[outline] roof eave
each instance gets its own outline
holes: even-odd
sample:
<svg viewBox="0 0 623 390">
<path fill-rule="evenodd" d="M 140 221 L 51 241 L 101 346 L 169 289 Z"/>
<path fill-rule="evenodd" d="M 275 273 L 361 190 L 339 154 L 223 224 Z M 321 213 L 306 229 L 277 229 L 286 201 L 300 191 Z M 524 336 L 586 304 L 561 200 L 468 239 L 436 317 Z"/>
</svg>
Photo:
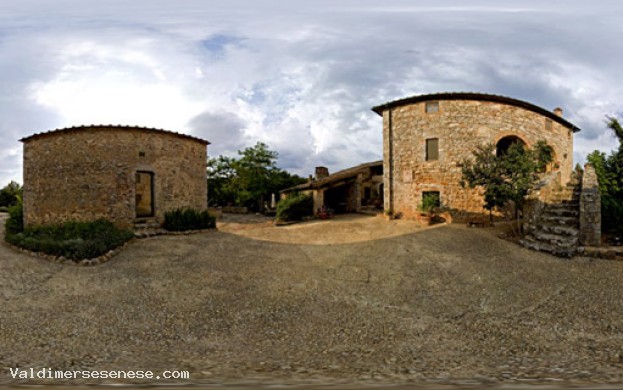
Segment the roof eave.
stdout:
<svg viewBox="0 0 623 390">
<path fill-rule="evenodd" d="M 437 93 L 433 94 L 417 95 L 388 102 L 377 106 L 372 107 L 372 110 L 380 116 L 382 116 L 384 111 L 393 108 L 410 104 L 418 103 L 431 100 L 476 100 L 494 102 L 506 104 L 526 109 L 543 115 L 563 125 L 571 130 L 575 133 L 581 131 L 581 129 L 554 113 L 534 104 L 524 101 L 500 95 L 489 94 L 470 92 L 446 92 L 444 93 Z"/>
</svg>

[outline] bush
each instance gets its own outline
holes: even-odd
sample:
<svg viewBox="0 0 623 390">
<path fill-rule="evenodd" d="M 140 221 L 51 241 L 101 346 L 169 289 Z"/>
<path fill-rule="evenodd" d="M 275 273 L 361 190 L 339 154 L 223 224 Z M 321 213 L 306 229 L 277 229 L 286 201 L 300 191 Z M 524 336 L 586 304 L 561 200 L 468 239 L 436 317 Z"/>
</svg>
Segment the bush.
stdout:
<svg viewBox="0 0 623 390">
<path fill-rule="evenodd" d="M 280 201 L 277 205 L 277 211 L 276 216 L 279 221 L 293 221 L 300 220 L 304 217 L 313 215 L 313 199 L 311 195 L 296 194 Z"/>
<path fill-rule="evenodd" d="M 215 228 L 216 224 L 215 218 L 210 215 L 207 210 L 199 211 L 189 208 L 182 208 L 167 212 L 165 214 L 164 229 L 171 231 L 181 231 L 202 229 Z"/>
<path fill-rule="evenodd" d="M 16 234 L 21 232 L 24 230 L 23 225 L 23 205 L 20 200 L 17 204 L 8 208 L 9 216 L 5 223 L 5 235 Z"/>
<path fill-rule="evenodd" d="M 7 230 L 5 238 L 8 243 L 33 251 L 44 253 L 55 256 L 61 256 L 76 261 L 100 256 L 130 240 L 134 235 L 131 231 L 119 229 L 110 222 L 104 219 L 99 219 L 91 222 L 84 222 L 72 221 L 59 224 L 44 225 L 25 228 L 22 232 L 12 233 Z"/>
</svg>

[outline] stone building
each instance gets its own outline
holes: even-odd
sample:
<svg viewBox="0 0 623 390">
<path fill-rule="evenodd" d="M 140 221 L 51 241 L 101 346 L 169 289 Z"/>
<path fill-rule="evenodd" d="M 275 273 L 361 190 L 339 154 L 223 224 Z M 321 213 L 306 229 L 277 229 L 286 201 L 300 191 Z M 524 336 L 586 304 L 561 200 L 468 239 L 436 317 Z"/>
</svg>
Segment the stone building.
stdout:
<svg viewBox="0 0 623 390">
<path fill-rule="evenodd" d="M 306 183 L 281 191 L 282 196 L 286 197 L 290 194 L 296 192 L 308 193 L 313 195 L 314 203 L 314 209 L 316 213 L 321 207 L 326 206 L 338 213 L 353 212 L 359 212 L 369 209 L 381 208 L 383 204 L 383 160 L 366 163 L 330 174 L 326 167 L 316 167 L 316 175 Z"/>
<path fill-rule="evenodd" d="M 124 228 L 132 228 L 137 223 L 148 222 L 161 225 L 166 211 L 182 207 L 189 207 L 203 211 L 207 206 L 207 191 L 206 170 L 208 141 L 179 133 L 149 128 L 106 125 L 93 125 L 67 128 L 31 135 L 22 139 L 24 150 L 23 176 L 24 182 L 24 224 L 29 225 L 55 223 L 70 220 L 92 220 L 103 217 Z"/>
<path fill-rule="evenodd" d="M 555 160 L 548 168 L 561 185 L 565 185 L 572 177 L 573 133 L 580 130 L 562 117 L 562 110 L 557 108 L 553 112 L 527 102 L 501 96 L 477 93 L 440 93 L 411 97 L 387 103 L 373 108 L 374 112 L 383 117 L 384 208 L 409 218 L 415 217 L 423 196 L 428 193 L 439 198 L 441 206 L 448 210 L 454 220 L 465 220 L 484 213 L 482 195 L 478 189 L 463 188 L 460 184 L 461 174 L 460 160 L 471 156 L 477 146 L 492 143 L 497 146 L 497 153 L 501 153 L 515 142 L 531 147 L 542 139 L 551 147 Z"/>
</svg>

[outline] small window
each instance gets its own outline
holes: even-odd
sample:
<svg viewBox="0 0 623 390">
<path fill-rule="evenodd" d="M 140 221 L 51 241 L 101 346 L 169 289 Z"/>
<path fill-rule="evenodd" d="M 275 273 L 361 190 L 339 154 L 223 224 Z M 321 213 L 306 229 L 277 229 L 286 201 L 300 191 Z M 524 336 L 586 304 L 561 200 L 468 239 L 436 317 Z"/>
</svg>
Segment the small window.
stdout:
<svg viewBox="0 0 623 390">
<path fill-rule="evenodd" d="M 438 160 L 439 156 L 439 142 L 438 138 L 432 138 L 426 140 L 426 161 Z"/>
<path fill-rule="evenodd" d="M 437 113 L 439 110 L 439 102 L 437 101 L 429 101 L 431 102 L 426 102 L 425 107 L 426 114 L 427 113 Z"/>
<path fill-rule="evenodd" d="M 553 130 L 552 129 L 552 120 L 550 119 L 546 119 L 545 122 L 545 129 L 549 131 Z"/>
</svg>

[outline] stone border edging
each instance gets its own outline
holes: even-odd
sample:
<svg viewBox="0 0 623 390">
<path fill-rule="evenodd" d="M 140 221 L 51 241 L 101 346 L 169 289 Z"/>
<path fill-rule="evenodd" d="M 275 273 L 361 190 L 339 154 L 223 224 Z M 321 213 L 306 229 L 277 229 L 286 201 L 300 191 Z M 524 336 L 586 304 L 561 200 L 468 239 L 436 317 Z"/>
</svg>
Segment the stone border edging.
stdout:
<svg viewBox="0 0 623 390">
<path fill-rule="evenodd" d="M 577 248 L 577 255 L 583 256 L 602 259 L 623 261 L 623 246 L 581 246 Z"/>
<path fill-rule="evenodd" d="M 170 231 L 160 232 L 154 235 L 142 237 L 134 237 L 127 241 L 122 245 L 110 250 L 106 253 L 98 257 L 87 259 L 83 259 L 76 261 L 60 256 L 49 255 L 42 252 L 31 251 L 11 244 L 3 240 L 3 243 L 12 250 L 26 254 L 33 257 L 38 257 L 48 261 L 54 262 L 60 264 L 82 267 L 95 266 L 108 262 L 113 257 L 122 251 L 129 244 L 141 239 L 153 237 L 157 235 L 186 235 L 202 233 L 214 230 L 217 228 L 211 229 L 204 229 L 181 231 Z"/>
</svg>

